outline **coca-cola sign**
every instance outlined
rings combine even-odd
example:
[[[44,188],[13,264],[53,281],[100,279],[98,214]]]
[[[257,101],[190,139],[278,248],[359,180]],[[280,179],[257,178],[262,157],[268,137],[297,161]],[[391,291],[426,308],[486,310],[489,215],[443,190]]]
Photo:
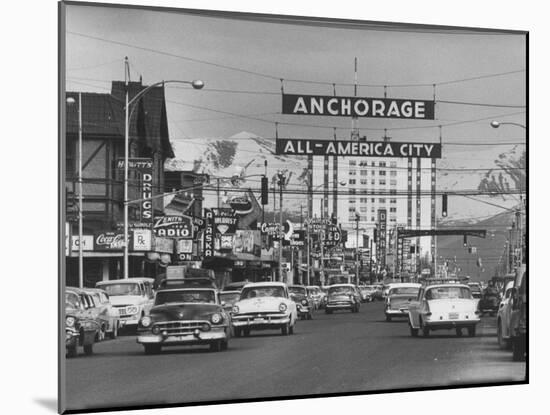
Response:
[[[102,232],[94,234],[94,251],[105,251],[122,250],[124,247],[124,233],[108,232]]]

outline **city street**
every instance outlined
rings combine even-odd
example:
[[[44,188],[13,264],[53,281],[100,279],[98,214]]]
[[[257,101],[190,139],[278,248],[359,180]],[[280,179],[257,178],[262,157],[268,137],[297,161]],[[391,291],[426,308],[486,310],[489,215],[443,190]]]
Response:
[[[328,316],[321,310],[315,313],[312,321],[298,321],[294,335],[281,336],[279,331],[252,332],[250,338],[232,338],[227,352],[211,353],[207,348],[166,348],[160,355],[146,356],[133,335],[129,334],[94,345],[94,355],[89,357],[81,354],[76,358],[67,360],[67,409],[79,409],[130,405],[209,401],[342,392],[384,390],[396,388],[491,382],[520,381],[525,378],[526,362],[513,362],[511,352],[498,350],[496,339],[495,317],[484,317],[478,328],[477,336],[456,338],[454,331],[439,331],[431,334],[429,338],[412,338],[405,320],[385,322],[382,302],[362,304],[359,314],[341,311]]]

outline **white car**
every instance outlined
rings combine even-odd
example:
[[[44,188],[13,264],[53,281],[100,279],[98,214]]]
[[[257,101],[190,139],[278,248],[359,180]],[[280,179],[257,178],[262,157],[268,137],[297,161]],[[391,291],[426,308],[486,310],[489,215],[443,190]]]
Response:
[[[242,335],[248,336],[251,330],[280,329],[283,335],[293,334],[297,318],[297,310],[295,302],[290,299],[286,284],[279,282],[263,282],[259,283],[251,283],[244,286],[240,296],[240,300],[235,303],[232,310],[232,323],[234,334],[237,338]]]
[[[511,339],[510,320],[513,302],[514,281],[509,281],[506,285],[504,291],[504,295],[499,305],[499,308],[497,316],[497,336],[500,349],[511,349],[510,337]]]
[[[429,336],[430,331],[445,329],[456,329],[456,336],[462,336],[462,328],[466,328],[470,337],[475,336],[476,330],[476,325],[480,322],[478,307],[478,299],[474,299],[469,286],[465,284],[455,283],[435,283],[437,284],[427,285],[420,288],[417,299],[410,303],[408,312],[409,316],[409,324],[411,336],[416,337],[420,329],[424,337]]]
[[[97,282],[96,287],[105,291],[109,296],[111,303],[119,314],[119,321],[120,327],[129,326],[137,327],[141,318],[148,314],[153,304],[154,298],[154,294],[152,288],[154,279],[148,278],[130,278],[124,279]]]

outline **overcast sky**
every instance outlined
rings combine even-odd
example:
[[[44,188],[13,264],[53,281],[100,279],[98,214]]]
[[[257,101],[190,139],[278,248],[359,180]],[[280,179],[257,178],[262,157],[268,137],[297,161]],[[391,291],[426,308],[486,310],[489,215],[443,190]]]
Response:
[[[275,137],[275,122],[279,122],[279,137],[333,138],[333,128],[317,128],[283,125],[286,122],[332,127],[350,128],[350,118],[281,115],[281,77],[285,92],[333,95],[332,83],[336,83],[336,94],[353,95],[353,87],[337,85],[354,82],[354,57],[358,58],[358,84],[387,85],[387,97],[432,99],[432,86],[396,87],[390,85],[415,84],[436,84],[436,99],[500,105],[509,107],[490,107],[437,103],[435,120],[387,120],[363,118],[357,123],[360,128],[389,129],[388,134],[396,140],[438,140],[438,128],[403,128],[435,126],[484,118],[488,120],[443,127],[443,142],[489,142],[524,141],[524,131],[517,128],[492,129],[489,124],[490,118],[525,123],[525,108],[513,107],[525,105],[526,72],[440,85],[444,82],[525,69],[525,40],[522,34],[485,34],[433,32],[420,32],[402,28],[398,31],[342,28],[248,21],[235,19],[196,16],[180,13],[94,7],[67,6],[67,90],[106,92],[112,80],[122,80],[124,75],[123,58],[129,56],[132,81],[142,75],[145,85],[165,79],[204,80],[206,88],[199,92],[182,86],[167,86],[168,116],[171,140],[178,141],[188,138],[229,137],[244,130],[265,137]],[[384,87],[359,86],[358,96],[383,97]],[[383,130],[364,130],[369,139],[381,139]],[[444,157],[451,157],[453,152],[464,151],[463,147],[449,146],[444,148]],[[349,139],[349,130],[339,129],[338,138]],[[296,82],[290,80],[320,81],[327,85]],[[243,71],[230,70],[221,66],[237,67]],[[239,93],[234,91],[252,91],[257,93]]]

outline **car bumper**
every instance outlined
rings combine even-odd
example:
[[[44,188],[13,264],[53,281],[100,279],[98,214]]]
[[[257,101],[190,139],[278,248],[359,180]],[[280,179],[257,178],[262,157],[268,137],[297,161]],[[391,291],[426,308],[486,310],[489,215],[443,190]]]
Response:
[[[404,317],[408,316],[408,307],[407,309],[403,308],[404,309],[387,309],[385,310],[385,314],[388,316],[400,316]]]
[[[119,317],[119,323],[120,327],[131,326],[137,326],[139,322],[140,318],[139,313],[138,315],[127,317]]]
[[[333,303],[327,303],[326,306],[327,309],[333,309],[331,310],[340,309],[350,309],[354,307],[355,305],[354,303],[350,302],[337,302]]]
[[[66,331],[66,347],[73,347],[78,346],[79,337],[79,333],[75,331]]]
[[[247,318],[245,319],[234,316],[232,322],[232,326],[238,328],[259,328],[257,329],[265,328],[282,326],[290,323],[290,316],[279,317],[275,318],[271,317],[261,318]]]
[[[156,335],[152,333],[143,333],[137,336],[137,343],[142,344],[178,345],[191,344],[205,344],[220,340],[227,340],[227,335],[224,329],[213,329],[213,330],[206,332],[201,331],[189,334],[175,335],[164,335],[160,334]]]
[[[453,320],[442,320],[432,321],[428,320],[424,322],[424,325],[428,327],[433,330],[440,329],[449,329],[467,327],[478,324],[481,319],[477,318],[475,319]]]

